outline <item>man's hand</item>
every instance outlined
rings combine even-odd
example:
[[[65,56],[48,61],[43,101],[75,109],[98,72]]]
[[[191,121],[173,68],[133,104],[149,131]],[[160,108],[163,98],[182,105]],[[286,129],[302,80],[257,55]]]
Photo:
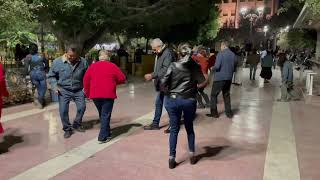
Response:
[[[146,74],[144,77],[146,81],[151,81],[152,79],[152,75],[150,74]]]
[[[53,91],[58,95],[60,94],[60,89],[58,88]]]

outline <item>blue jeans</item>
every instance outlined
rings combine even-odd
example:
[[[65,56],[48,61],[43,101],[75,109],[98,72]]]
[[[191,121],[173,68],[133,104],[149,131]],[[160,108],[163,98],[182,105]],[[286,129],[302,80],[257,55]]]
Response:
[[[195,118],[196,112],[197,103],[196,100],[177,98],[175,99],[171,98],[167,98],[165,105],[167,111],[170,119],[170,125],[171,127],[169,140],[170,152],[170,157],[175,157],[176,155],[176,148],[179,130],[180,130],[180,123],[182,114],[183,112],[184,119],[184,123],[188,138],[189,150],[191,153],[195,152],[195,137],[193,125],[193,122]]]
[[[100,132],[98,138],[99,141],[105,141],[110,135],[110,121],[114,103],[114,99],[98,98],[97,99],[93,99],[93,101],[99,113],[99,116],[101,124]]]
[[[257,65],[250,65],[250,80],[255,80],[256,75]]]
[[[159,126],[161,117],[162,115],[163,105],[165,100],[165,96],[163,92],[158,92],[157,97],[156,95],[155,108],[155,113],[153,121],[153,125]]]
[[[81,126],[83,116],[85,112],[86,108],[85,98],[84,94],[82,90],[76,91],[71,91],[63,89],[60,89],[59,96],[59,110],[61,119],[63,126],[63,130],[66,131],[72,131],[72,128],[77,128]],[[73,125],[70,124],[69,117],[69,105],[71,100],[73,100],[75,102],[77,110],[76,117],[73,123]]]
[[[44,71],[36,70],[32,70],[34,71],[31,71],[30,77],[33,85],[36,87],[38,94],[38,99],[39,103],[43,105],[44,104],[46,89],[47,91],[46,75]]]

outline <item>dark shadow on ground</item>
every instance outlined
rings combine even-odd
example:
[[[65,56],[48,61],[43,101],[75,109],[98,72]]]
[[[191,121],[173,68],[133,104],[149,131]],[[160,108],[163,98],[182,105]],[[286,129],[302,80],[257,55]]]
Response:
[[[205,152],[196,156],[197,161],[199,161],[204,158],[210,158],[216,156],[223,150],[229,147],[230,146],[221,146],[213,147],[207,146],[203,148],[205,151]]]
[[[10,148],[17,144],[24,142],[23,137],[21,136],[9,135],[7,135],[3,137],[3,142],[0,143],[0,155],[6,153],[8,153]]]
[[[83,128],[87,130],[92,129],[95,127],[93,126],[100,124],[100,120],[98,119],[99,120],[95,120],[97,119],[83,122],[82,123]]]
[[[111,129],[112,133],[112,138],[114,138],[126,133],[130,131],[130,129],[134,128],[135,127],[142,127],[142,125],[137,123],[132,123],[134,124],[127,124],[122,126],[116,127]]]

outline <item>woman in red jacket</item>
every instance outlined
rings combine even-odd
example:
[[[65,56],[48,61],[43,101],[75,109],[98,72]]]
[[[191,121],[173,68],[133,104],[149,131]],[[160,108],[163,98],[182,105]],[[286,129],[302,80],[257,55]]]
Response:
[[[99,61],[91,65],[88,69],[84,77],[84,91],[86,96],[93,100],[98,110],[101,124],[101,127],[98,139],[99,143],[104,143],[109,141],[111,136],[110,131],[110,122],[114,101],[117,97],[116,92],[116,87],[117,85],[125,83],[126,79],[125,75],[121,71],[116,65],[110,62],[110,52],[103,50],[99,54]]]
[[[8,91],[7,91],[5,78],[3,68],[1,64],[0,65],[0,118],[1,120],[1,115],[2,105],[3,101],[2,103],[2,97],[8,97],[9,95]],[[0,123],[0,134],[4,132],[3,128],[1,124],[1,121]]]

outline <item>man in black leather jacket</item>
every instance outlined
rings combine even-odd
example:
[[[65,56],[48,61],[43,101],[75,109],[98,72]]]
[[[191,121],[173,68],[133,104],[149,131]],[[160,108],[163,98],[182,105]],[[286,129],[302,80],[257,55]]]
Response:
[[[155,90],[157,91],[157,95],[155,105],[155,113],[153,121],[151,124],[144,127],[145,130],[158,130],[160,129],[159,125],[162,114],[163,105],[165,100],[164,93],[160,88],[160,79],[163,77],[171,63],[175,61],[175,57],[173,51],[164,44],[163,43],[160,39],[154,39],[151,43],[151,44],[153,51],[157,53],[156,59],[155,62],[154,72],[150,74],[146,74],[145,77],[146,81],[154,80]]]
[[[171,127],[169,141],[170,150],[169,167],[171,169],[175,168],[176,164],[175,158],[176,152],[177,139],[180,128],[180,124],[182,112],[184,116],[184,122],[188,137],[189,148],[190,156],[190,164],[196,164],[195,151],[195,136],[193,126],[193,122],[195,118],[197,103],[196,99],[197,89],[205,86],[207,82],[206,81],[203,75],[200,66],[196,62],[192,60],[191,55],[191,49],[190,45],[186,44],[179,45],[179,61],[171,64],[163,78],[161,80],[161,87],[166,94],[167,98],[165,102],[165,107],[169,115],[170,119],[170,125]]]

